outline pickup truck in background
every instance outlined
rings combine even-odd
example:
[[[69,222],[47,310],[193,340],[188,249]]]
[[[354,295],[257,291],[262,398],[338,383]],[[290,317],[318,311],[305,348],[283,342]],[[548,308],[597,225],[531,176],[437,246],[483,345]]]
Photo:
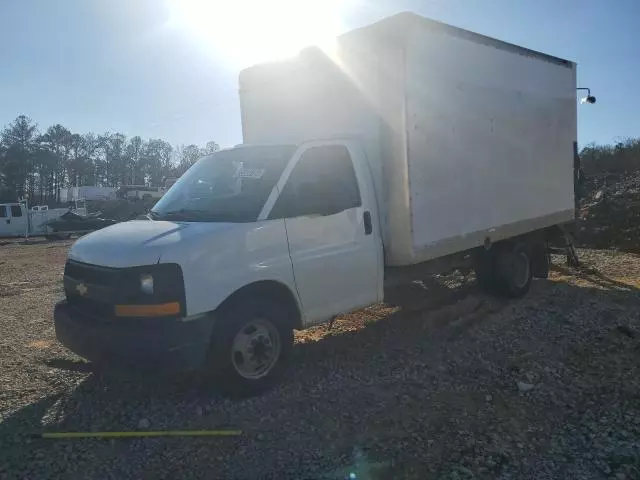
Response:
[[[29,209],[25,202],[21,202],[0,204],[0,238],[11,237],[24,237],[42,235],[58,235],[51,226],[52,222],[58,219],[70,211],[78,215],[83,216],[87,215],[86,207],[78,207],[77,201],[74,209],[66,208],[59,208],[49,209],[48,206],[34,206]]]
[[[258,393],[274,382],[293,345],[293,332],[384,300],[385,285],[414,280],[422,275],[473,266],[482,286],[496,293],[518,298],[527,292],[534,276],[545,277],[548,271],[547,240],[574,217],[574,143],[576,139],[576,64],[407,13],[389,18],[339,37],[333,50],[307,49],[291,60],[255,66],[240,73],[240,96],[244,144],[203,157],[174,184],[145,219],[121,223],[82,237],[71,247],[64,275],[65,300],[56,305],[54,315],[57,339],[79,355],[97,362],[146,364],[156,368],[205,368],[233,393]]]

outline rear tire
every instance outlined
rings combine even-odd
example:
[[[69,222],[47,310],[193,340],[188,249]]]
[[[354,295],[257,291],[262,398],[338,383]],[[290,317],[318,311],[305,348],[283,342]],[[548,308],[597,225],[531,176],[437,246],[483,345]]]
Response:
[[[532,253],[528,244],[524,242],[506,242],[495,245],[491,250],[481,252],[476,260],[475,270],[478,283],[486,292],[510,298],[521,298],[529,291],[533,276]]]
[[[531,256],[531,250],[528,244],[524,242],[512,243],[507,244],[497,252],[495,263],[498,281],[498,287],[501,294],[510,298],[521,298],[529,291],[533,276],[533,270]]]
[[[221,309],[213,332],[209,356],[206,367],[213,380],[224,393],[231,396],[244,397],[260,394],[273,386],[280,377],[293,346],[293,331],[291,319],[287,317],[287,309],[263,296],[240,298]]]

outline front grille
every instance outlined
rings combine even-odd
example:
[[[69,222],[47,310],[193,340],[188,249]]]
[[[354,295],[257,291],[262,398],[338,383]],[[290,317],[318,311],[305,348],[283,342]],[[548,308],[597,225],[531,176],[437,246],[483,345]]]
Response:
[[[64,275],[79,281],[97,285],[106,286],[113,285],[117,271],[113,269],[75,262],[70,260],[66,262]]]
[[[80,316],[96,320],[106,320],[114,317],[114,308],[111,302],[112,295],[117,285],[118,270],[80,263],[69,260],[65,266],[64,277],[65,292],[68,304],[71,310]],[[81,284],[83,288],[77,288]]]

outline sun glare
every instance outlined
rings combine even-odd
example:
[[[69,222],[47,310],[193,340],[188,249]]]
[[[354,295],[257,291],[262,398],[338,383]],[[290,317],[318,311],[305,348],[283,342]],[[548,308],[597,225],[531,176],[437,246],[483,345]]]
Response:
[[[173,25],[184,29],[195,36],[216,54],[238,67],[243,67],[264,61],[283,58],[294,54],[307,45],[323,45],[330,42],[342,30],[343,0],[169,0],[170,14],[170,21]]]

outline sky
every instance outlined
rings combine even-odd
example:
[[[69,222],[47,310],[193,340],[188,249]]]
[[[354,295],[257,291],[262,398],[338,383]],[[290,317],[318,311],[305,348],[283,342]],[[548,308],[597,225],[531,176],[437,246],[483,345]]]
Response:
[[[242,142],[237,83],[239,69],[261,60],[284,55],[304,45],[361,26],[402,11],[413,12],[466,29],[577,62],[579,86],[590,87],[598,104],[578,106],[579,144],[608,143],[640,135],[640,33],[640,0],[213,0],[0,0],[0,127],[22,113],[31,117],[42,130],[57,122],[76,132],[120,132],[130,136],[164,139],[175,145],[194,143],[201,146],[211,139],[226,147]]]

